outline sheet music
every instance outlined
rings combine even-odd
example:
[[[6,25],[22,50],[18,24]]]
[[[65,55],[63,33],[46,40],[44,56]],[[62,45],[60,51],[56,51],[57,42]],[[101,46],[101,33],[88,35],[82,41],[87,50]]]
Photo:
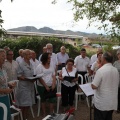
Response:
[[[94,92],[93,88],[92,90],[91,83],[89,83],[85,84],[79,85],[80,87],[87,97],[93,95],[94,95],[95,90]]]

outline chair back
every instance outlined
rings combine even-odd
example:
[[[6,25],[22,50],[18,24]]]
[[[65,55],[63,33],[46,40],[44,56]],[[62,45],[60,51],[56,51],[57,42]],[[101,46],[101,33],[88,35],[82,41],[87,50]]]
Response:
[[[0,102],[0,107],[4,108],[3,109],[4,114],[3,115],[3,120],[7,120],[7,108],[5,104],[1,103]]]
[[[59,80],[59,76],[56,76],[56,79],[57,83],[56,81],[57,85],[57,92],[61,92],[61,80]]]
[[[81,80],[81,84],[83,84],[83,76],[80,74],[78,74],[78,79],[80,76]]]
[[[90,77],[88,73],[87,73],[84,75],[85,79],[86,84],[87,83],[91,83],[93,81],[93,77],[95,76],[91,75]]]

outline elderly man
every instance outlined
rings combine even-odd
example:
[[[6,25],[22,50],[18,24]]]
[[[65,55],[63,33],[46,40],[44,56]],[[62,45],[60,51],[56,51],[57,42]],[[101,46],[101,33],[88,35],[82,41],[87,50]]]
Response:
[[[15,61],[13,59],[14,54],[12,50],[8,50],[6,53],[6,60],[4,64],[4,67],[7,73],[8,78],[8,82],[13,80],[17,80],[17,75],[18,63]]]
[[[91,86],[92,86],[93,89],[95,89],[94,100],[94,120],[112,120],[112,116],[113,110],[117,110],[117,106],[118,100],[117,102],[118,92],[119,78],[119,74],[117,69],[114,67],[112,65],[113,58],[111,54],[107,52],[103,54],[102,58],[102,62],[103,66],[97,70],[96,74]]]
[[[16,61],[18,64],[22,62],[23,60],[23,51],[25,50],[21,49],[19,51],[19,57],[16,58]]]
[[[57,60],[57,56],[54,52],[53,54],[53,45],[50,43],[49,42],[46,46],[47,48],[47,52],[51,54],[51,60],[50,64],[54,67],[55,71],[57,71],[58,61]]]
[[[31,50],[30,53],[31,51],[31,57],[30,61],[33,66],[34,72],[34,76],[35,74],[35,70],[39,64],[40,62],[36,59],[36,55],[35,51]]]
[[[66,61],[69,59],[68,53],[67,55],[65,46],[63,46],[60,48],[60,52],[58,53],[57,54],[58,66],[58,70],[61,70],[63,66],[64,68],[65,66]]]

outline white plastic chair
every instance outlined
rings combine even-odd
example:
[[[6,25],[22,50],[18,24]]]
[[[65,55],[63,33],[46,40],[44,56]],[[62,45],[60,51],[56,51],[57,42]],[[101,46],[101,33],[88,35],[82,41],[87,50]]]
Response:
[[[59,109],[61,97],[61,80],[59,80],[58,76],[56,76],[57,84],[57,91],[56,95],[57,99],[57,113],[59,113]]]
[[[38,108],[37,117],[39,117],[40,113],[41,103],[41,99],[39,93],[38,95],[37,86],[37,82],[34,82],[36,94],[36,96],[38,104]]]
[[[87,83],[91,83],[93,81],[94,75],[89,76],[89,74],[87,73],[84,75],[85,79],[86,84]]]
[[[3,120],[7,120],[7,108],[5,104],[4,103],[0,103],[0,107],[4,108],[3,109],[3,113],[4,111],[3,116]]]
[[[80,93],[77,89],[75,92],[75,110],[77,110],[78,98],[78,96],[84,95],[84,94],[81,90]],[[77,74],[79,75],[77,76],[81,78],[81,84],[83,84],[83,76],[81,74]],[[86,99],[88,107],[89,107],[89,103],[88,98],[87,96]]]

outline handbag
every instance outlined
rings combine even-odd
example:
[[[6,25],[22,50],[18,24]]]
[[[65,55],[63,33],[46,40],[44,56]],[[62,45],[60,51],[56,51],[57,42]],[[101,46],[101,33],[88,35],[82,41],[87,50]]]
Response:
[[[56,87],[53,91],[51,87],[50,86],[50,91],[47,91],[45,88],[44,95],[45,99],[53,98],[56,97],[57,90]]]

